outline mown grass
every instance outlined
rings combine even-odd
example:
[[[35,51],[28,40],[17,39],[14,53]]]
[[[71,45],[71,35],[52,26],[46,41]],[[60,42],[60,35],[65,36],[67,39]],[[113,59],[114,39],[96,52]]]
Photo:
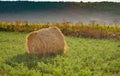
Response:
[[[46,56],[28,55],[25,46],[25,38],[28,33],[24,32],[0,32],[0,76],[120,76],[120,41],[115,39],[93,39],[78,37],[80,38],[75,37],[65,36],[66,42],[67,40],[68,48],[66,54],[62,55],[50,56]]]
[[[24,32],[28,32],[38,30],[44,28],[46,28],[56,26],[61,29],[62,32],[66,35],[70,36],[74,36],[78,37],[81,36],[89,38],[113,38],[120,39],[120,26],[115,24],[108,25],[106,24],[98,24],[94,22],[94,21],[89,24],[78,23],[74,24],[69,22],[59,23],[49,23],[43,24],[45,23],[41,24],[31,24],[27,22],[28,21],[22,22],[17,21],[13,23],[9,22],[0,22],[0,31],[9,31]]]

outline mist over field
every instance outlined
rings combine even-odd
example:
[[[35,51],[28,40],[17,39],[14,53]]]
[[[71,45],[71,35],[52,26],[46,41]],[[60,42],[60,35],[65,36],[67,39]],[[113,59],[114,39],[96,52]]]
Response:
[[[71,2],[73,3],[67,2],[30,2],[24,1],[8,2],[9,1],[5,2],[1,1],[0,4],[0,21],[8,21],[12,22],[17,21],[27,21],[31,23],[39,23],[56,22],[60,22],[69,21],[75,23],[79,22],[88,23],[92,21],[96,21],[98,23],[107,23],[109,24],[116,20],[117,20],[119,24],[120,18],[120,3],[107,2],[103,2],[85,3],[81,2],[79,3]]]

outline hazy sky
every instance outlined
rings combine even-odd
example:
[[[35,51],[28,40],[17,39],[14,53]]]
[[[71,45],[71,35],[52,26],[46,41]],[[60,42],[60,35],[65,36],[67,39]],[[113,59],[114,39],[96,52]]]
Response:
[[[119,2],[120,2],[120,0],[18,0],[21,1],[65,1],[76,2],[80,2],[81,1],[86,2],[90,1],[91,2],[97,2],[106,1]],[[0,0],[1,1],[18,1],[16,0]]]

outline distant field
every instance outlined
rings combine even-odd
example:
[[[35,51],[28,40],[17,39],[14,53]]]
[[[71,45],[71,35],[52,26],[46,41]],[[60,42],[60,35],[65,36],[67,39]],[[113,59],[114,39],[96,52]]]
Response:
[[[66,54],[62,55],[52,56],[38,56],[32,55],[34,56],[29,56],[27,55],[27,51],[25,47],[25,38],[28,33],[24,32],[0,32],[0,76],[120,76],[120,40],[112,39],[99,39],[81,38],[82,37],[77,38],[75,37],[65,36],[66,42],[67,40],[68,48]]]

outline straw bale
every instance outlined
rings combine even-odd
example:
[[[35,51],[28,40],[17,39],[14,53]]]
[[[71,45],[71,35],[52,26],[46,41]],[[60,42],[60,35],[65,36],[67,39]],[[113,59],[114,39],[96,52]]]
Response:
[[[43,29],[36,31],[31,32],[26,38],[26,45],[28,49],[28,53],[31,54],[55,54],[64,53],[66,48],[66,43],[63,35],[61,31],[56,27],[52,27],[44,29]]]

